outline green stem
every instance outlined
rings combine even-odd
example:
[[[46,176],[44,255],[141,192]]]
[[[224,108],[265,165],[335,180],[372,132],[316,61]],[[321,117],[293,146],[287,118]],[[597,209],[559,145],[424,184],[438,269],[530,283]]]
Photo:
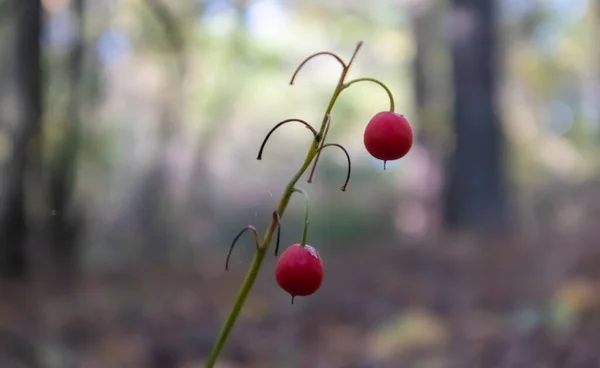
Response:
[[[373,78],[358,78],[344,84],[342,88],[345,89],[358,82],[361,82],[366,81],[375,83],[382,87],[386,92],[389,98],[390,102],[390,111],[393,112],[395,111],[395,105],[393,96],[391,91],[385,84],[378,80]]]
[[[219,356],[222,351],[234,325],[247,298],[247,297],[253,286],[257,277],[269,245],[278,224],[273,219],[254,257],[249,270],[237,296],[231,311],[227,319],[220,332],[205,368],[213,368],[217,361]],[[300,169],[292,179],[286,188],[279,203],[277,211],[280,217],[283,215],[289,203],[290,198],[293,192],[294,186],[299,179],[306,170],[312,161],[316,153],[318,146],[318,142],[314,140],[307,155],[304,163]]]
[[[259,249],[255,254],[249,270],[243,283],[229,315],[221,330],[218,338],[213,348],[208,362],[206,366],[208,368],[213,368],[216,363],[219,356],[235,323],[240,312],[255,281],[266,253],[266,249]]]
[[[304,198],[305,204],[305,211],[303,227],[302,236],[301,246],[304,247],[307,243],[307,232],[308,228],[309,210],[309,201],[308,194],[303,190],[299,188],[294,188],[293,191],[294,192],[301,194]]]
[[[206,368],[214,368],[217,361],[224,347],[249,293],[255,282],[261,267],[267,250],[277,227],[277,221],[273,219],[264,236],[252,261],[250,268],[240,289],[230,313],[221,330],[209,357]],[[344,81],[351,63],[350,61],[344,68],[330,101],[326,111],[318,134],[313,140],[303,164],[287,185],[278,205],[277,212],[281,218],[286,210],[297,182],[306,171],[319,151],[320,144],[324,139],[323,135],[333,107],[342,90],[345,88]],[[362,43],[359,43],[351,59],[353,60]]]
[[[316,157],[315,159],[307,182],[311,183],[318,161],[320,157],[322,147],[325,143],[326,136],[329,131],[330,121],[331,117],[330,114],[340,94],[344,88],[343,81],[348,70],[344,70],[340,79],[340,82],[336,88],[328,106],[317,137],[321,138],[320,139],[320,144],[317,149]]]

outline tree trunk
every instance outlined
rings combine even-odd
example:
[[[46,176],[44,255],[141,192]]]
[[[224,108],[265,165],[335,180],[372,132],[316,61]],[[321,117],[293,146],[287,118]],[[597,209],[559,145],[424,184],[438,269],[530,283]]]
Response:
[[[76,180],[77,158],[80,144],[81,92],[80,88],[82,75],[84,47],[84,0],[74,0],[72,4],[76,25],[74,38],[69,57],[69,81],[71,92],[67,113],[68,121],[63,143],[55,161],[51,168],[49,202],[52,212],[49,223],[51,246],[55,264],[63,277],[63,282],[73,279],[72,275],[76,270],[78,258],[77,249],[77,236],[82,225],[81,216],[78,208],[71,206],[72,196]]]
[[[593,68],[593,78],[591,91],[592,97],[592,103],[595,108],[594,112],[597,121],[593,122],[600,126],[600,50],[596,47],[593,51],[592,59],[594,63]],[[600,39],[600,0],[591,1],[590,3],[592,14],[592,22],[593,26],[591,38],[596,42]]]
[[[427,59],[426,52],[428,37],[428,30],[431,26],[428,15],[431,5],[427,2],[418,2],[413,7],[411,16],[413,32],[415,40],[415,56],[413,60],[413,83],[415,102],[419,123],[423,124],[425,115],[423,111],[427,108],[430,96],[427,82],[426,59]],[[419,133],[418,140],[424,139],[424,135]]]
[[[35,138],[39,138],[40,122],[42,111],[42,100],[40,55],[41,50],[39,41],[42,29],[42,10],[40,0],[15,0],[16,30],[16,87],[19,104],[19,120],[13,132],[12,143],[12,151],[7,161],[3,175],[5,179],[0,204],[0,274],[6,277],[23,277],[27,274],[28,268],[26,253],[27,232],[25,209],[25,177],[28,166],[28,153]]]
[[[454,79],[453,83],[454,99],[453,125],[455,136],[454,151],[448,163],[447,183],[445,197],[445,224],[452,229],[491,230],[502,228],[507,225],[508,213],[506,175],[504,165],[504,139],[501,124],[497,115],[495,103],[497,84],[497,44],[495,30],[495,2],[491,0],[453,0],[449,35],[451,39],[451,47]]]

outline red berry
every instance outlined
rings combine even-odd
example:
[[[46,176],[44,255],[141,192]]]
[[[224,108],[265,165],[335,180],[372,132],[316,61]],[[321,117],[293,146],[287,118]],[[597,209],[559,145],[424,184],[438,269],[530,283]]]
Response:
[[[373,157],[384,161],[384,169],[386,161],[396,160],[405,156],[411,149],[413,142],[413,134],[412,129],[407,119],[402,115],[389,111],[384,111],[378,113],[370,120],[365,129],[364,136],[364,143],[367,150]]]
[[[288,247],[280,256],[277,262],[275,270],[276,281],[280,287],[292,296],[292,303],[295,296],[307,296],[313,294],[320,288],[323,278],[323,265],[319,254],[316,249],[308,245],[302,246],[298,242]]]

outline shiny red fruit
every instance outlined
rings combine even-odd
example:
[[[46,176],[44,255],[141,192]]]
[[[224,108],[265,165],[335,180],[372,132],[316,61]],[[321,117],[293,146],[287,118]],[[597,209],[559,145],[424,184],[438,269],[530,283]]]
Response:
[[[276,281],[280,287],[292,296],[292,303],[295,296],[307,296],[313,294],[320,288],[323,278],[323,265],[319,254],[316,249],[308,245],[302,246],[298,242],[288,247],[280,256],[277,262],[275,270]]]
[[[399,159],[405,156],[411,150],[413,143],[413,134],[412,129],[407,119],[402,115],[389,111],[384,111],[378,113],[370,120],[365,129],[364,134],[364,143],[367,150],[373,157],[384,161],[384,169],[386,162]]]

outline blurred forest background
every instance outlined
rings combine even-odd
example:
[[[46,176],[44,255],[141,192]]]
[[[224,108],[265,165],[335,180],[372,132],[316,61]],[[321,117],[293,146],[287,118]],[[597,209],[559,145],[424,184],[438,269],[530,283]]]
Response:
[[[389,85],[396,98],[397,111],[407,116],[415,129],[416,145],[406,158],[389,164],[387,171],[363,149],[362,132],[371,116],[389,105],[385,93],[375,85],[361,84],[345,91],[334,109],[330,138],[348,148],[353,161],[352,177],[346,193],[339,190],[346,172],[345,156],[333,150],[322,156],[313,184],[301,184],[311,195],[309,242],[321,251],[326,269],[324,285],[317,294],[294,302],[273,281],[274,256],[267,260],[221,361],[221,368],[536,367],[600,367],[600,156],[600,0],[395,0],[347,1],[237,0],[0,0],[0,353],[0,367],[202,367],[250,262],[252,248],[248,239],[236,249],[229,272],[222,267],[234,233],[250,222],[263,231],[287,181],[300,165],[311,138],[303,127],[290,125],[274,134],[261,161],[255,159],[261,140],[275,122],[294,117],[318,124],[340,73],[338,63],[319,57],[304,67],[293,88],[287,83],[298,63],[313,52],[329,50],[348,58],[358,41],[365,41],[348,77],[376,77]],[[303,207],[294,201],[283,221],[283,246],[299,240]]]

